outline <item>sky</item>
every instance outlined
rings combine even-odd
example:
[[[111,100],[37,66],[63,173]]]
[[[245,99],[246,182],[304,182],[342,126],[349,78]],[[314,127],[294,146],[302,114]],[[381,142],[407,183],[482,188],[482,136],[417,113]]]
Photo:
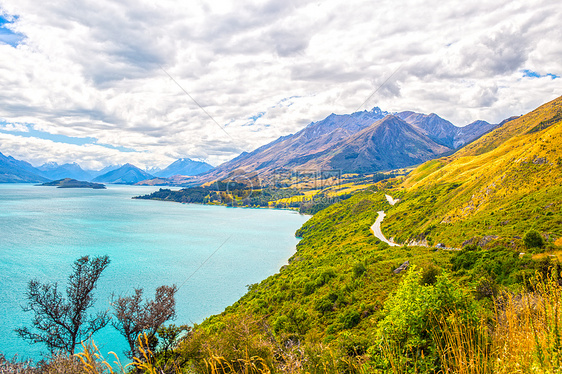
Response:
[[[524,114],[562,94],[562,8],[558,0],[390,1],[335,0],[319,1],[227,1],[61,0],[39,3],[35,0],[0,0],[0,152],[39,166],[46,162],[76,162],[88,170],[129,162],[143,168],[164,167],[179,158],[187,157],[216,165],[322,119],[332,113],[343,114],[379,107],[390,112],[409,110],[428,114],[435,113],[460,127],[479,119],[495,124],[510,116]]]

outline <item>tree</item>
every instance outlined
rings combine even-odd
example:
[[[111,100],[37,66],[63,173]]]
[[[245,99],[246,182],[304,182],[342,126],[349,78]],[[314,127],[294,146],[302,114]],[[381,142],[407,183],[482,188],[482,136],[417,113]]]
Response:
[[[130,350],[126,353],[130,358],[137,357],[138,349],[137,345],[139,335],[146,334],[150,348],[154,349],[157,342],[156,334],[160,326],[168,320],[175,318],[175,294],[177,290],[177,286],[164,286],[157,287],[155,300],[143,300],[143,289],[135,289],[133,296],[120,296],[113,304],[115,319],[112,323],[117,330],[126,338],[129,345]]]
[[[102,273],[110,263],[109,256],[92,257],[84,256],[75,261],[72,267],[73,272],[69,277],[68,285],[66,289],[66,298],[60,293],[57,282],[43,284],[38,280],[34,279],[29,282],[26,297],[29,303],[22,308],[27,312],[31,311],[35,314],[32,323],[32,328],[25,327],[16,329],[17,334],[23,338],[29,340],[33,343],[44,343],[52,352],[63,351],[73,355],[76,346],[88,338],[94,333],[107,325],[109,321],[108,311],[102,311],[95,314],[88,314],[87,310],[93,306],[94,302],[93,291]]]

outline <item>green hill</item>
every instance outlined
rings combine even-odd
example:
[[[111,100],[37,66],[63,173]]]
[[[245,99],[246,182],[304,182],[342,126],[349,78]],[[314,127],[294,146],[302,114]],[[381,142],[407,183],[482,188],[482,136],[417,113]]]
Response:
[[[475,242],[485,236],[513,247],[521,246],[520,238],[530,229],[538,230],[546,239],[556,240],[562,236],[562,98],[558,98],[517,119],[510,121],[450,156],[428,162],[415,169],[401,185],[405,193],[402,202],[391,209],[383,225],[383,232],[401,242],[426,240],[430,243],[442,242],[450,246],[458,247],[471,241]]]

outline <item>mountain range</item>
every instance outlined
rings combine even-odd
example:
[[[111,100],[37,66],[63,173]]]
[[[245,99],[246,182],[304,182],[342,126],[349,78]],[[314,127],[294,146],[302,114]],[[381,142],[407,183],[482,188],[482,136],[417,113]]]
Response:
[[[32,165],[24,161],[17,160],[10,156],[6,156],[0,153],[0,183],[17,183],[21,182],[28,183],[48,182],[48,178],[42,177]]]
[[[10,156],[6,156],[0,153],[0,183],[37,183],[63,179],[67,178],[85,181],[96,181],[110,183],[133,184],[145,180],[154,178],[154,175],[135,166],[130,164],[122,165],[109,165],[100,170],[84,170],[76,163],[69,163],[60,165],[55,162],[49,162],[37,167],[36,167],[25,161],[18,160]],[[164,170],[156,169],[152,169],[156,175],[167,178],[177,175],[192,176],[209,170],[214,167],[204,162],[190,160],[189,158],[182,158],[172,163]]]
[[[392,114],[376,107],[369,111],[364,111],[341,115],[331,114],[323,120],[312,123],[297,133],[282,137],[249,153],[244,153],[201,176],[202,182],[209,182],[226,177],[234,171],[259,174],[263,178],[288,170],[340,170],[344,172],[373,172],[415,165],[448,153],[470,142],[498,126],[484,121],[476,121],[464,127],[458,127],[435,114],[426,115],[409,111]]]
[[[83,170],[77,163],[69,163],[61,165],[54,162],[48,162],[37,168],[41,173],[43,177],[53,180],[58,180],[68,178],[79,180],[90,180],[94,177],[91,172]]]
[[[127,163],[119,168],[98,176],[91,181],[96,182],[119,184],[134,184],[141,181],[154,178],[154,176],[146,172],[131,164]]]
[[[154,179],[160,184],[181,183],[181,178],[170,178],[174,176],[187,176],[190,181],[195,180],[200,184],[223,179],[234,173],[251,173],[267,179],[281,172],[300,171],[338,170],[345,173],[366,173],[412,166],[451,153],[500,125],[496,125],[483,121],[476,121],[464,127],[459,127],[433,113],[428,115],[409,111],[390,113],[376,107],[371,110],[340,115],[332,114],[320,121],[313,122],[297,133],[281,137],[249,153],[245,152],[216,168],[206,163],[185,158],[179,159],[162,170],[152,169],[154,173],[148,173],[130,164],[119,166],[110,166],[98,172],[83,169],[76,163],[61,165],[51,162],[35,169],[31,164],[4,157],[0,180],[6,182],[41,182],[66,178],[108,183],[125,183],[132,184],[145,180]]]
[[[182,158],[177,160],[164,169],[160,171],[153,173],[156,177],[167,178],[177,175],[193,176],[206,172],[214,168],[210,164],[203,162],[199,161],[195,161],[188,158]]]

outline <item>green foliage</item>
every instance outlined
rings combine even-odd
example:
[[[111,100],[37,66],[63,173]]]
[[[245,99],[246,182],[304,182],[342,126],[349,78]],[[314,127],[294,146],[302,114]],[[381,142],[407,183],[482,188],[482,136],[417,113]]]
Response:
[[[353,274],[354,278],[357,278],[363,275],[366,271],[367,270],[364,263],[362,262],[357,262],[353,267]]]
[[[342,325],[344,329],[350,329],[358,325],[361,319],[361,314],[357,311],[352,309],[339,316],[339,321]]]
[[[476,321],[475,308],[471,303],[471,297],[446,273],[439,275],[434,285],[422,284],[423,273],[413,266],[408,272],[398,289],[384,304],[383,318],[379,324],[378,334],[381,345],[371,350],[372,354],[376,356],[384,355],[383,350],[388,347],[395,347],[397,355],[402,356],[405,360],[427,367],[431,366],[436,356],[434,337],[440,335],[434,330],[439,328],[436,322],[453,314],[460,316],[468,323]]]
[[[437,268],[431,265],[432,266],[426,267],[428,268],[423,269],[420,284],[423,285],[432,285],[436,283],[439,272]]]
[[[523,283],[525,279],[533,275],[536,269],[540,271],[540,263],[531,259],[530,256],[521,256],[519,251],[503,247],[497,247],[487,250],[483,249],[476,245],[468,245],[461,250],[455,253],[451,260],[452,268],[458,275],[467,277],[468,280],[476,284],[478,294],[492,296],[492,292],[485,289],[493,290],[496,283],[501,285],[508,286],[518,283]]]
[[[310,373],[325,373],[322,365],[328,365],[328,360],[334,360],[334,372],[343,372],[341,365],[348,360],[347,355],[365,351],[375,343],[376,325],[381,316],[382,306],[387,296],[399,283],[402,278],[391,271],[406,260],[424,267],[434,266],[438,271],[449,264],[451,253],[446,251],[435,252],[429,248],[391,247],[375,238],[369,228],[376,219],[378,211],[389,208],[383,191],[364,191],[323,210],[311,217],[295,234],[302,238],[297,247],[297,251],[286,266],[277,274],[252,287],[246,295],[220,315],[207,320],[194,329],[194,334],[213,343],[224,330],[226,321],[246,315],[253,315],[271,329],[270,335],[275,337],[278,345],[297,344],[303,352],[307,352],[306,360],[313,366],[320,365]],[[319,343],[330,345],[317,352]],[[339,356],[329,358],[333,354]]]
[[[526,247],[530,249],[535,248],[543,248],[545,244],[545,242],[543,238],[540,234],[540,233],[535,230],[531,229],[532,230],[527,231],[523,237],[523,241]]]

